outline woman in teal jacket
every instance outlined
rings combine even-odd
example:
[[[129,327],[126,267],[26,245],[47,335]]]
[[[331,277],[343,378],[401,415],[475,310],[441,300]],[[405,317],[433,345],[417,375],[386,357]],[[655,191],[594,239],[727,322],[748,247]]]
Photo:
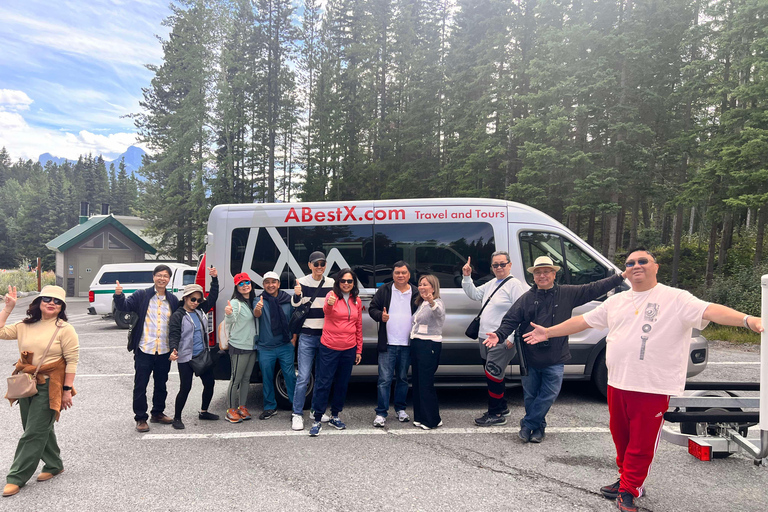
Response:
[[[231,378],[228,390],[228,407],[226,418],[230,423],[239,423],[245,420],[250,420],[251,416],[245,405],[247,398],[251,376],[256,360],[256,346],[258,334],[258,323],[254,315],[255,297],[253,286],[247,273],[240,273],[234,276],[235,289],[232,296],[225,309],[225,325],[229,333],[229,352],[231,363]]]

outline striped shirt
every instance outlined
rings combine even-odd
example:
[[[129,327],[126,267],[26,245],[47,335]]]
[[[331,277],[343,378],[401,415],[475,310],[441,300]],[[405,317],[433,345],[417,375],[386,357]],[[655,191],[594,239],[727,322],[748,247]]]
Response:
[[[165,354],[170,352],[168,337],[168,329],[171,312],[170,304],[165,295],[161,297],[156,294],[150,299],[144,323],[143,335],[140,341],[139,347],[142,352],[149,354]]]
[[[308,302],[317,290],[318,286],[323,285],[317,293],[316,299],[312,304],[311,308],[304,322],[301,333],[311,335],[321,336],[324,324],[324,318],[323,307],[326,295],[333,289],[334,279],[325,276],[325,281],[315,281],[311,274],[298,279],[298,281],[302,288],[302,294],[301,299],[297,301],[295,296],[292,297],[292,305],[295,307]]]

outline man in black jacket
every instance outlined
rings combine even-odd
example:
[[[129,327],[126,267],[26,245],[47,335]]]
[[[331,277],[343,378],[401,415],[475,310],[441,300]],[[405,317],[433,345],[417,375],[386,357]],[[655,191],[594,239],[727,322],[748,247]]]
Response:
[[[374,427],[384,427],[388,413],[392,380],[396,380],[394,401],[395,411],[400,422],[408,421],[409,417],[405,410],[408,387],[407,377],[410,360],[409,336],[411,328],[411,318],[416,309],[415,299],[419,296],[417,288],[409,283],[410,275],[409,266],[403,261],[397,261],[393,267],[393,281],[379,288],[372,299],[369,308],[369,316],[378,323],[378,397]]]
[[[153,287],[136,291],[127,299],[118,280],[113,297],[116,309],[125,312],[133,312],[138,316],[137,322],[132,331],[132,338],[135,372],[133,394],[133,407],[136,424],[136,430],[143,433],[149,431],[148,418],[152,423],[170,424],[174,421],[163,413],[167,396],[167,380],[171,365],[169,357],[171,351],[168,339],[170,317],[179,306],[179,299],[166,288],[172,276],[172,271],[169,266],[160,264],[153,271]],[[153,405],[150,418],[147,414],[148,405],[146,395],[147,386],[151,375],[154,375]]]
[[[534,275],[534,286],[519,298],[506,314],[497,331],[487,334],[486,345],[493,348],[500,339],[505,340],[521,324],[523,333],[531,331],[531,322],[547,327],[555,325],[571,317],[572,310],[603,295],[623,282],[625,275],[621,274],[583,285],[559,285],[554,281],[560,268],[547,256],[539,256],[527,271]],[[545,417],[558,395],[562,385],[564,365],[570,358],[567,335],[534,345],[524,345],[525,357],[528,364],[528,375],[522,378],[526,413],[521,422],[519,437],[524,442],[540,443],[544,439],[546,423]]]

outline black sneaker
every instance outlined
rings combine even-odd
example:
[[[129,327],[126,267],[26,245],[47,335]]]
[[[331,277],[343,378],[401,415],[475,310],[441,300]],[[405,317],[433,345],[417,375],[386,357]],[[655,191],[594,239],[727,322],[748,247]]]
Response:
[[[601,487],[600,490],[601,494],[607,499],[615,499],[618,497],[620,486],[620,480],[618,480],[614,483],[606,486]]]
[[[499,414],[503,415],[501,416],[507,417],[511,415],[511,412],[509,408],[507,408]]]
[[[617,499],[616,503],[619,510],[625,512],[638,512],[638,507],[634,503],[634,497],[631,493],[627,492],[620,492]]]
[[[199,416],[198,416],[200,420],[218,420],[220,419],[219,415],[214,414],[207,411],[203,412],[199,412]]]
[[[518,435],[521,440],[525,443],[527,443],[531,441],[531,432],[528,428],[524,427],[522,427],[519,432]]]
[[[180,418],[174,418],[172,423],[172,427],[175,429],[182,430],[180,429],[185,429],[185,426]]]
[[[544,432],[542,429],[538,429],[534,431],[533,431],[530,436],[530,442],[533,443],[541,443],[545,436]]]
[[[259,415],[259,419],[262,420],[266,420],[276,415],[278,410],[274,409],[268,409],[270,410],[265,410]]]
[[[486,412],[481,417],[474,420],[475,424],[479,426],[490,426],[503,425],[507,423],[507,419],[502,415],[491,415]]]

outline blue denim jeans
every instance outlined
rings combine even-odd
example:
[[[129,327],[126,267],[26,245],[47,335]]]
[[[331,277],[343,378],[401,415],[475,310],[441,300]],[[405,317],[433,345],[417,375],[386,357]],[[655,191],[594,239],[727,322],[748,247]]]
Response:
[[[259,349],[259,363],[262,375],[263,384],[264,410],[277,409],[277,404],[275,398],[275,389],[274,380],[276,363],[278,360],[285,379],[286,389],[289,397],[293,398],[295,390],[296,376],[294,365],[294,347],[290,342],[277,347],[264,349]]]
[[[378,352],[378,380],[377,384],[378,394],[378,402],[375,411],[377,415],[387,417],[389,407],[392,381],[395,380],[394,408],[396,412],[406,408],[406,400],[408,389],[408,371],[410,364],[410,346],[388,345],[387,352]]]
[[[298,376],[293,397],[293,414],[302,414],[306,397],[307,387],[311,376],[313,363],[317,366],[316,356],[320,343],[321,335],[314,335],[300,334],[297,345]]]
[[[546,428],[545,417],[559,394],[563,380],[564,364],[559,364],[540,368],[528,367],[528,375],[522,377],[524,397],[524,402],[526,413],[520,425],[533,431]]]

